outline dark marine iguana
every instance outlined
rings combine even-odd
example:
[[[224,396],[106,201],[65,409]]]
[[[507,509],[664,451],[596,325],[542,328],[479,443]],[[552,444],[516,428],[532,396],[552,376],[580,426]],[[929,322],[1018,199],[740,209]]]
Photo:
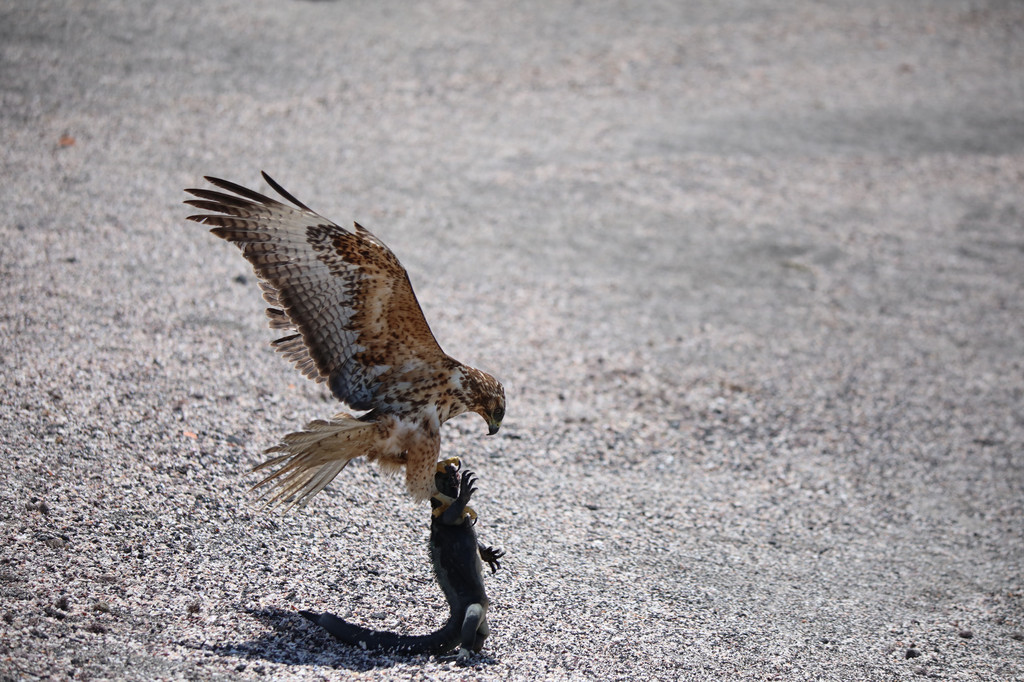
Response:
[[[436,631],[425,635],[404,635],[383,631],[376,631],[344,620],[332,614],[301,611],[301,615],[324,628],[339,641],[371,651],[388,651],[398,653],[443,655],[461,646],[458,656],[460,662],[466,662],[472,653],[480,651],[489,632],[486,616],[489,602],[485,592],[481,559],[489,565],[493,574],[500,567],[499,560],[505,552],[479,543],[474,528],[476,514],[468,505],[475,490],[476,475],[468,469],[459,474],[459,459],[453,458],[438,464],[435,481],[438,492],[431,500],[432,516],[429,545],[435,575],[451,608],[448,621]]]

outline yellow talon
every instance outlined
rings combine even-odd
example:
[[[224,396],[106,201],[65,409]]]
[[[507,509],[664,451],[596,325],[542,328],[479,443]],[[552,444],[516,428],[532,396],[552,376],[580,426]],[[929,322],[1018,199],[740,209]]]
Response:
[[[431,499],[438,504],[432,509],[432,517],[439,518],[457,499],[441,493],[436,493]],[[478,517],[477,513],[471,507],[466,506],[460,519],[460,521],[468,517],[475,522]]]
[[[432,514],[435,518],[440,516],[456,499],[442,493],[438,492],[431,499],[439,504],[432,510]]]
[[[460,457],[454,456],[439,462],[438,461],[436,469],[437,473],[444,473],[448,465],[454,465],[457,470],[461,467],[461,462]]]

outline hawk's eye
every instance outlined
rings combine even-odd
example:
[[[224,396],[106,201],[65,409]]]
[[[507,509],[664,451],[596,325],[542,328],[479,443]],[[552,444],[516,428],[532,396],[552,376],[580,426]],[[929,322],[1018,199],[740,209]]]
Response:
[[[494,410],[493,415],[493,419],[497,422],[502,422],[504,415],[504,408],[499,407]]]

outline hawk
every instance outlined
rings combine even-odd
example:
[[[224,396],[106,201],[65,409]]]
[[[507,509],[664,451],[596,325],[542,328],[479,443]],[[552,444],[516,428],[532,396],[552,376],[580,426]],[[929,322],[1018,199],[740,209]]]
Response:
[[[504,387],[491,375],[463,364],[443,352],[428,325],[404,267],[386,245],[357,222],[350,231],[317,214],[263,172],[264,180],[292,206],[230,182],[210,176],[204,179],[224,192],[206,189],[186,189],[194,198],[184,203],[209,213],[188,216],[189,220],[212,226],[211,233],[238,246],[259,279],[271,329],[289,331],[271,344],[307,378],[327,385],[333,395],[353,411],[366,411],[359,417],[343,411],[330,419],[310,421],[302,431],[285,435],[281,442],[265,451],[275,456],[256,467],[256,471],[282,465],[253,487],[274,485],[267,504],[305,505],[355,457],[364,456],[390,471],[405,467],[407,491],[417,499],[428,499],[435,491],[434,476],[440,449],[440,427],[447,419],[472,411],[484,417],[491,435],[499,430],[505,411]]]

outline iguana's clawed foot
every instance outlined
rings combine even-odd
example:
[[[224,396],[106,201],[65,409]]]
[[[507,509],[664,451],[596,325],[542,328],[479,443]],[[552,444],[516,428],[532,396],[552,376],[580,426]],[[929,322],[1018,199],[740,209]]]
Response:
[[[476,491],[476,474],[469,470],[465,470],[462,474],[458,500],[465,505],[462,520],[468,516],[474,524],[477,519],[477,514],[468,504],[471,498]]]
[[[472,496],[476,491],[476,474],[470,470],[466,470],[462,473],[461,484],[459,492],[459,499],[464,500],[467,504]]]
[[[482,560],[489,565],[493,575],[500,567],[500,563],[499,561],[505,554],[504,550],[499,549],[489,546],[485,546],[481,544],[479,547],[479,553]]]

